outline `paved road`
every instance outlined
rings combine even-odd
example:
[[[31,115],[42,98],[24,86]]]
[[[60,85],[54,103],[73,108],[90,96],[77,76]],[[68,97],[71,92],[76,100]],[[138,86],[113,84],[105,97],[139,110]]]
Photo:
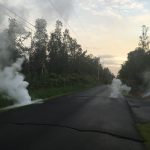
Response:
[[[93,150],[144,150],[143,142],[135,127],[135,123],[132,116],[131,110],[127,103],[124,99],[113,99],[109,98],[109,94],[110,90],[107,86],[100,86],[81,93],[70,96],[65,96],[45,103],[28,106],[21,108],[0,113],[0,148],[3,150],[11,150],[9,149],[18,150]]]
[[[149,123],[150,121],[150,98],[148,97],[149,98],[145,98],[141,99],[143,98],[136,99],[138,98],[134,99],[128,98],[127,100],[131,108],[135,118],[135,121],[138,123]]]

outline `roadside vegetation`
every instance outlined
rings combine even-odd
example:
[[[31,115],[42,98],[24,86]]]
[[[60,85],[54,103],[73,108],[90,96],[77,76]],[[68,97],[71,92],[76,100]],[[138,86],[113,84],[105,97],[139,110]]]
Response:
[[[128,53],[127,61],[125,61],[122,65],[120,70],[118,74],[118,78],[122,80],[121,81],[132,88],[131,94],[135,96],[140,96],[149,89],[150,83],[150,53],[148,36],[147,35],[148,29],[149,28],[144,25],[142,29],[142,36],[140,36],[140,40],[139,45],[135,50]]]
[[[46,28],[47,24],[46,20],[42,19],[37,19],[35,23],[35,27],[36,31],[33,37],[32,43],[30,48],[28,48],[29,57],[24,64],[23,72],[26,76],[31,86],[35,87],[36,86],[41,87],[46,86],[57,87],[79,83],[97,82],[103,82],[108,83],[112,81],[113,75],[108,68],[103,67],[100,62],[100,58],[87,53],[87,50],[83,50],[82,46],[78,43],[76,39],[72,38],[70,34],[68,29],[63,30],[63,25],[61,21],[56,21],[55,29],[48,35]]]
[[[61,21],[56,21],[55,28],[49,35],[47,29],[47,23],[45,19],[37,19],[35,23],[35,32],[36,33],[32,34],[19,25],[16,19],[11,18],[9,21],[9,25],[7,29],[0,33],[0,37],[7,37],[2,39],[1,43],[6,43],[5,48],[11,55],[8,60],[4,60],[2,65],[0,66],[2,70],[16,61],[20,56],[26,58],[22,67],[22,73],[26,76],[25,80],[30,83],[28,88],[32,99],[44,98],[56,96],[80,90],[89,87],[100,84],[110,84],[114,76],[108,68],[103,67],[100,61],[100,57],[96,57],[90,54],[88,54],[87,50],[83,50],[82,46],[77,42],[77,40],[71,37],[70,33],[68,29],[63,29],[63,25]],[[13,104],[10,100],[1,96],[0,99],[0,107],[4,107]],[[31,42],[28,46],[25,44],[27,40]]]
[[[138,46],[135,50],[128,53],[127,61],[125,61],[122,65],[120,70],[118,73],[118,78],[125,84],[131,87],[132,91],[131,89],[130,96],[133,97],[141,97],[146,94],[146,96],[150,96],[150,91],[149,93],[150,87],[150,53],[149,44],[150,44],[147,33],[148,31],[148,27],[147,27],[144,25],[143,24],[142,30],[142,34],[140,37],[139,48]],[[146,123],[144,124],[138,124],[137,127],[138,129],[145,141],[146,148],[149,150],[150,150],[150,123]],[[143,101],[146,101],[146,99],[143,99]]]
[[[45,87],[41,88],[34,89],[36,88],[34,88],[30,90],[30,94],[33,99],[33,100],[40,99],[48,98],[49,99],[54,98],[60,96],[71,94],[77,92],[79,92],[85,90],[89,88],[91,88],[97,85],[95,82],[95,84],[91,83],[93,84],[79,84],[61,87],[57,87],[43,88]]]
[[[73,85],[69,85],[58,87],[35,87],[29,88],[29,93],[32,98],[33,101],[39,99],[47,99],[51,100],[53,98],[65,95],[72,94],[76,92],[79,92],[95,86],[100,85],[96,83],[90,83],[82,84],[84,83],[80,83]],[[7,97],[0,96],[0,108],[6,107],[14,104],[14,100],[6,98]]]
[[[146,123],[144,124],[138,124],[137,126],[139,130],[139,131],[144,139],[145,141],[145,143],[147,150],[150,150],[150,123]]]
[[[0,108],[11,105],[15,104],[14,103],[11,99],[6,98],[1,95],[0,96]]]

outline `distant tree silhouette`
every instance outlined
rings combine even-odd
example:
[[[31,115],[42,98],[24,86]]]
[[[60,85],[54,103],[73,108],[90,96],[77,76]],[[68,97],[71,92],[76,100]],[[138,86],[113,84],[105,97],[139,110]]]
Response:
[[[142,28],[142,35],[138,38],[140,38],[139,46],[144,49],[147,50],[149,50],[149,45],[150,43],[149,38],[147,34],[149,29],[146,25],[143,25]]]
[[[145,81],[144,76],[146,72],[150,71],[150,52],[149,47],[148,32],[148,27],[144,25],[142,27],[142,34],[140,37],[139,47],[137,48],[133,51],[129,53],[128,52],[128,57],[127,61],[123,64],[118,74],[118,76],[123,82],[132,87],[132,91],[144,91],[148,85],[150,83],[145,83]]]
[[[36,20],[36,24],[35,26],[36,30],[35,34],[33,38],[32,45],[32,53],[30,53],[30,62],[31,70],[38,79],[42,78],[44,75],[46,71],[46,59],[47,57],[46,50],[48,39],[47,31],[46,28],[47,24],[46,20],[42,19],[38,19]]]

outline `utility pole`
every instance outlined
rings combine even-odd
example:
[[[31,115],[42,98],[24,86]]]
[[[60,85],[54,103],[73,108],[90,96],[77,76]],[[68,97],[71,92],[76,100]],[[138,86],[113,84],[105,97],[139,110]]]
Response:
[[[149,51],[149,45],[150,43],[149,38],[147,34],[149,29],[146,25],[143,25],[142,28],[142,35],[138,38],[140,39],[139,43],[139,47],[140,47],[147,51],[148,49]]]
[[[100,79],[100,70],[99,69],[100,59],[98,59],[97,64],[97,78],[98,82]]]

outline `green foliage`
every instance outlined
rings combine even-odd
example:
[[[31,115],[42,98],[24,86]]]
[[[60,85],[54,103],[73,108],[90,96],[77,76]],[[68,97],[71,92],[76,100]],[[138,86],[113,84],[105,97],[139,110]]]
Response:
[[[77,74],[64,74],[64,75],[52,73],[50,74],[45,78],[41,81],[42,80],[36,81],[38,80],[32,81],[32,83],[30,85],[31,89],[33,87],[39,88],[37,87],[63,87],[72,85],[85,84],[97,83],[101,83],[102,82],[97,82],[97,80],[89,75],[84,76]]]
[[[109,70],[105,68],[104,69],[100,63],[100,58],[85,54],[88,52],[82,49],[81,45],[77,43],[76,39],[73,39],[70,35],[68,28],[67,30],[66,28],[64,32],[62,32],[62,26],[63,28],[62,22],[58,20],[56,23],[55,29],[50,35],[49,40],[48,38],[46,30],[46,26],[47,24],[45,20],[41,19],[37,19],[36,24],[36,32],[34,36],[32,44],[33,44],[30,51],[32,52],[30,56],[29,62],[26,66],[28,65],[30,69],[29,73],[26,73],[31,84],[38,84],[38,85],[42,84],[54,86],[63,86],[76,83],[77,82],[88,82],[87,77],[91,82],[91,80],[95,81],[97,80],[101,82],[108,83],[110,83],[113,78],[113,76]],[[55,77],[53,79],[52,73]]]
[[[50,88],[46,87],[48,88],[43,87],[37,88],[33,88],[29,90],[30,92],[30,94],[33,100],[35,99],[35,100],[40,98],[42,99],[47,98],[51,98],[64,95],[69,94],[74,92],[78,92],[87,89],[85,88],[89,88],[97,84],[80,84],[82,83],[74,85],[70,85],[63,87],[48,87]]]
[[[150,123],[145,123],[147,124],[138,124],[137,126],[141,134],[145,141],[145,143],[147,150],[150,150]]]
[[[55,29],[48,37],[46,26],[47,28],[47,23],[45,19],[37,19],[35,23],[35,28],[36,32],[34,34],[32,39],[31,33],[26,31],[15,19],[9,19],[9,25],[8,29],[4,31],[5,36],[0,34],[0,40],[3,39],[4,46],[10,55],[6,61],[7,62],[3,62],[3,56],[0,57],[0,66],[4,67],[9,65],[15,62],[18,57],[27,56],[24,63],[22,72],[26,75],[26,79],[30,84],[30,90],[35,89],[36,95],[42,98],[49,96],[57,95],[71,90],[72,92],[74,89],[80,89],[80,86],[87,85],[92,85],[96,83],[110,83],[114,76],[109,70],[108,68],[103,68],[100,62],[100,58],[92,55],[88,55],[86,50],[83,50],[81,45],[77,41],[76,39],[72,38],[70,34],[68,29],[63,30],[63,26],[62,22],[58,20],[56,23]],[[31,37],[31,47],[26,47],[23,42],[27,38]],[[0,105],[3,106],[11,104],[10,102],[1,97]],[[42,91],[38,93],[37,92],[39,88]],[[48,89],[52,90],[49,95]],[[38,94],[42,92],[42,96]],[[60,89],[60,93],[57,91]]]
[[[9,100],[1,95],[0,96],[0,108],[5,107],[11,105],[13,105],[13,101]]]
[[[144,74],[148,71],[150,71],[150,53],[148,50],[147,53],[144,49],[140,48],[137,48],[136,50],[129,53],[128,55],[128,59],[122,66],[120,71],[119,72],[118,76],[123,82],[129,86],[131,86],[133,91],[141,91],[147,87],[148,86],[144,79]]]
[[[36,24],[35,26],[36,30],[35,34],[33,38],[30,56],[29,55],[30,59],[29,58],[30,74],[31,72],[32,76],[36,76],[37,80],[38,79],[42,78],[46,71],[46,60],[47,56],[46,52],[46,48],[48,37],[46,28],[47,24],[47,22],[43,19],[38,19],[36,20]]]

